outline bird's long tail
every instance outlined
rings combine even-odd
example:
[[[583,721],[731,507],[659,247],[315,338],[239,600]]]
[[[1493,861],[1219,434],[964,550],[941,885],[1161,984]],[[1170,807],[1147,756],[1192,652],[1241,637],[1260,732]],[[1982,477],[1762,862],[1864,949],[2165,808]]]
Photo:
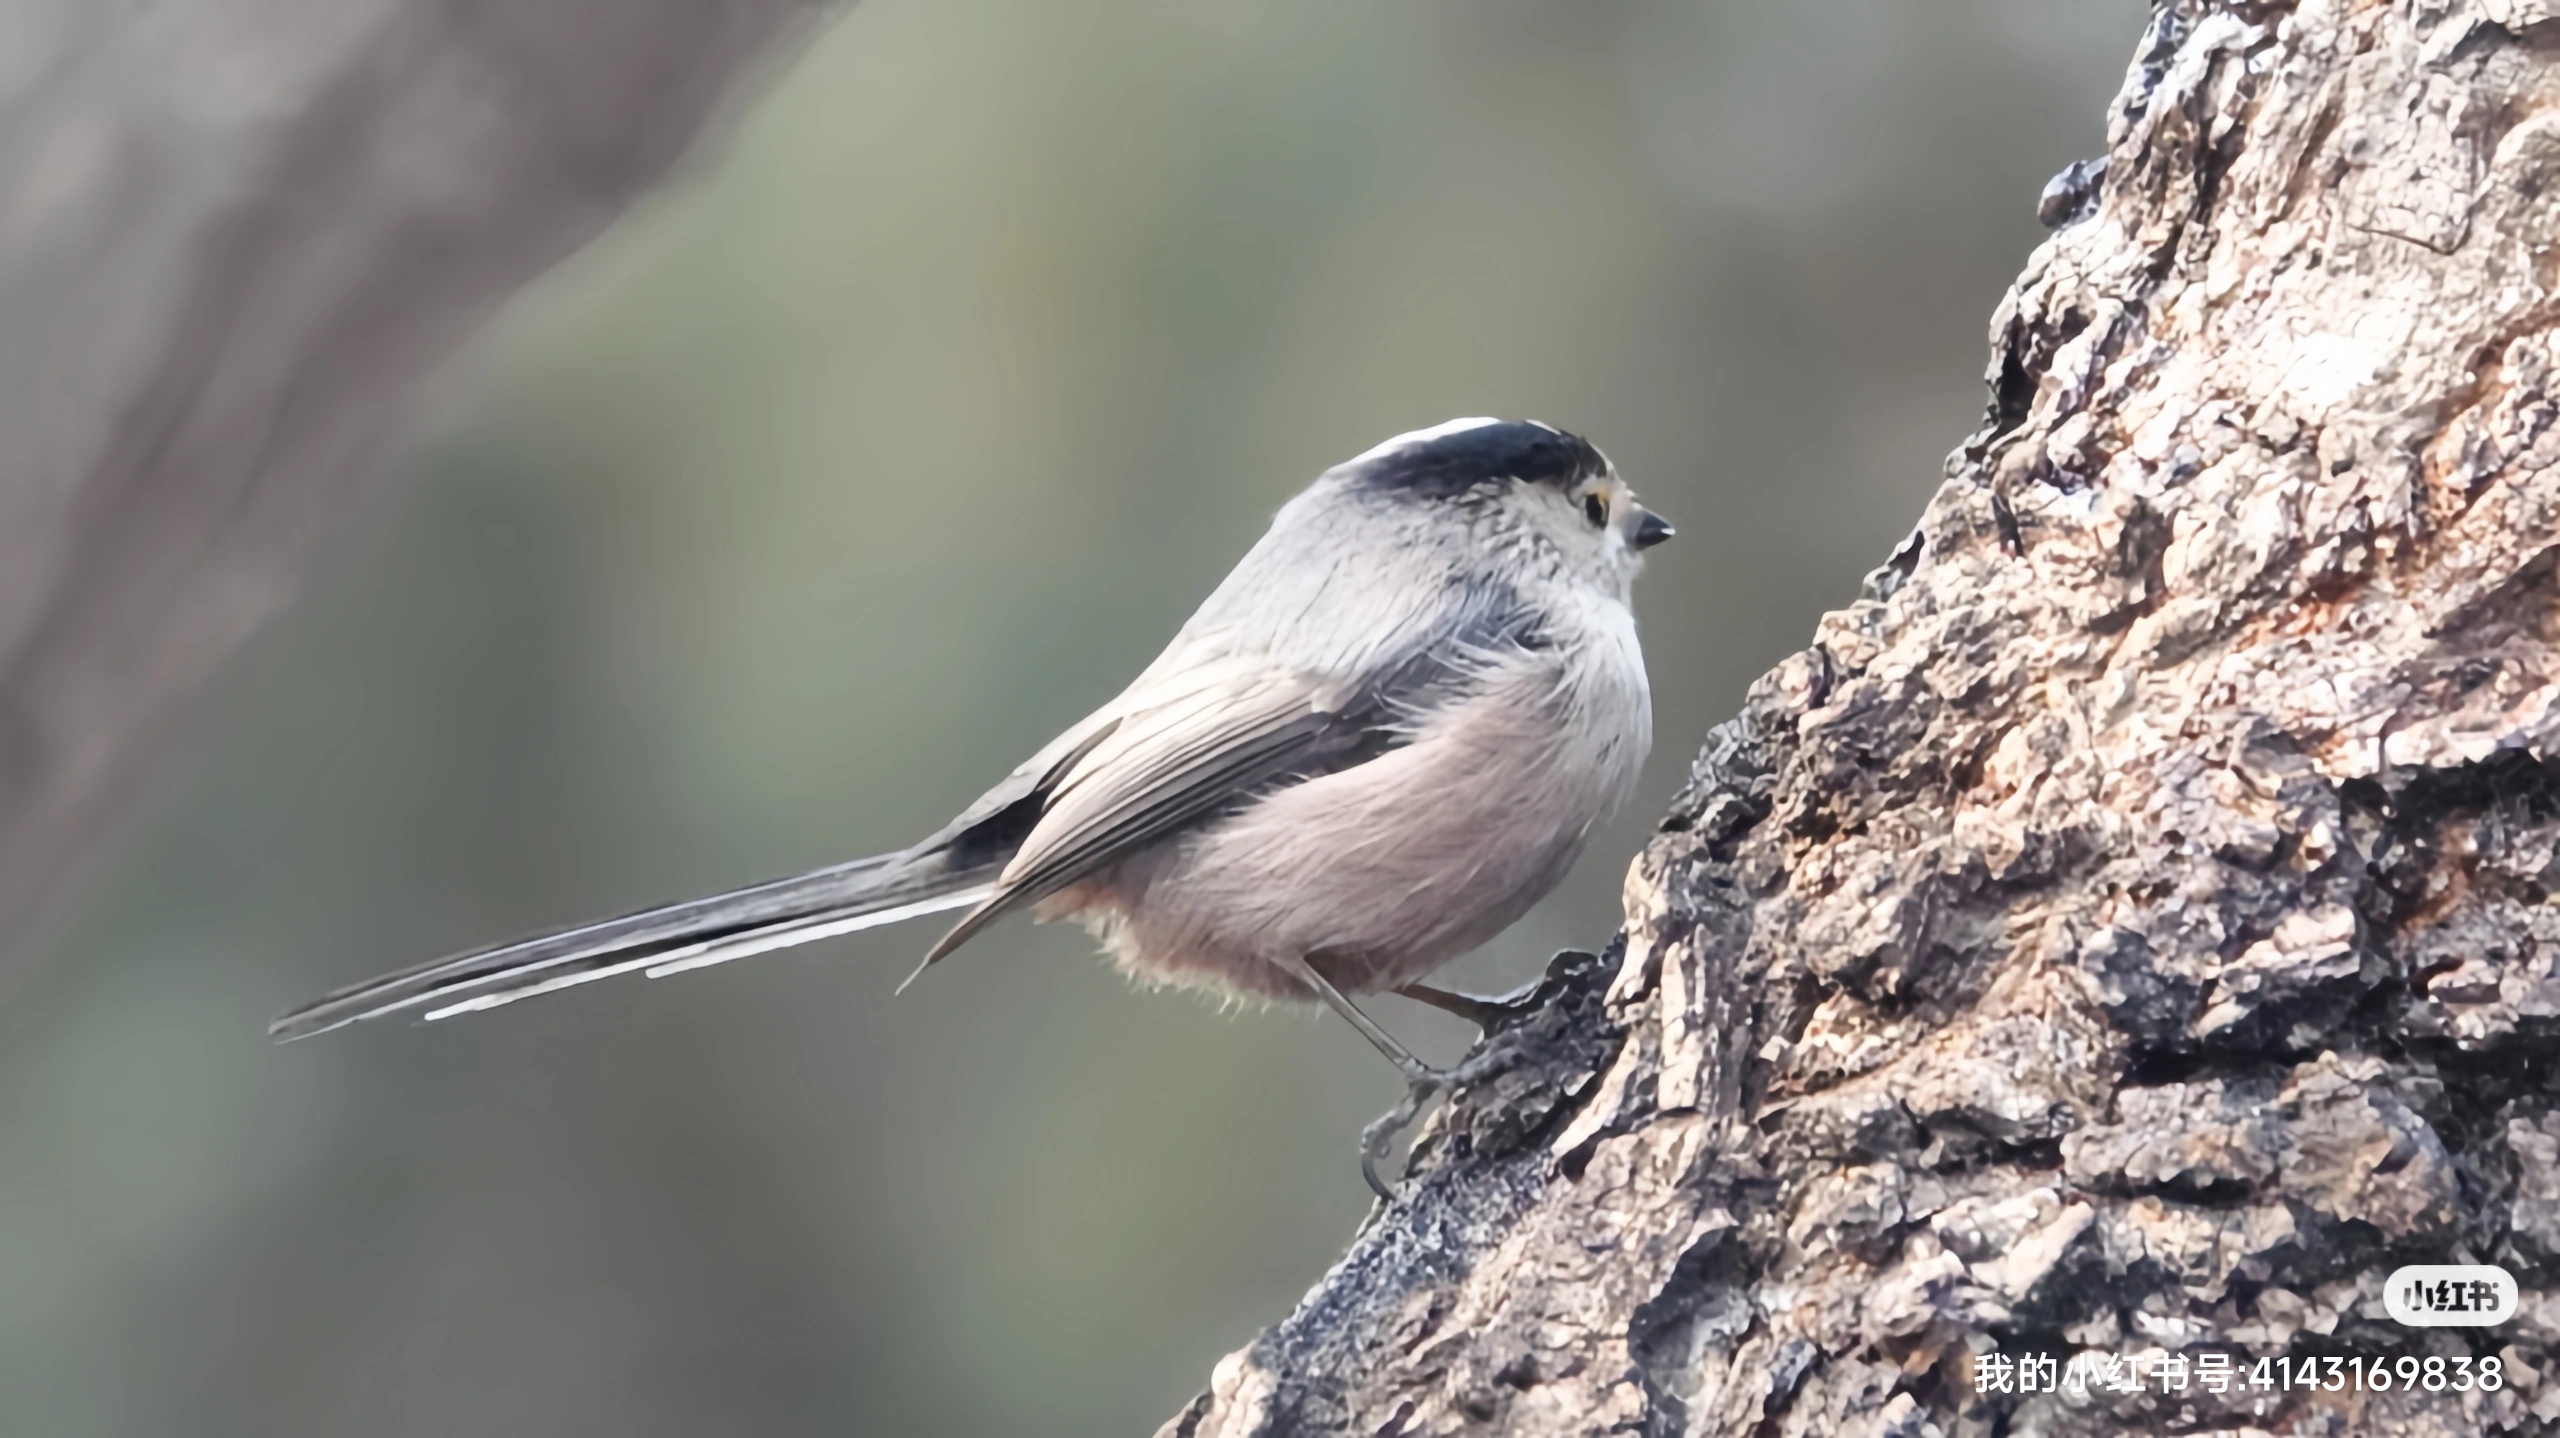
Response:
[[[334,992],[276,1018],[269,1027],[270,1038],[285,1043],[365,1019],[422,1009],[428,1021],[488,1008],[636,970],[657,977],[980,902],[987,897],[1001,862],[962,869],[945,850],[912,850],[858,861],[442,959]]]

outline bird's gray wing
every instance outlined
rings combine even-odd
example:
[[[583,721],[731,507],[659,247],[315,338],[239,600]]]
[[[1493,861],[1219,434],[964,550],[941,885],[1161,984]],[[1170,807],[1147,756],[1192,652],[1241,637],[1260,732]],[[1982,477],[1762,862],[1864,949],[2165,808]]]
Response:
[[[1215,673],[1193,673],[1171,691],[1127,696],[1114,732],[1077,759],[1043,798],[1042,811],[985,900],[929,951],[916,972],[938,961],[1001,915],[1070,885],[1124,854],[1208,817],[1244,795],[1359,745],[1370,736],[1337,705],[1325,705],[1318,683],[1283,672],[1222,665]]]
[[[1371,671],[1352,681],[1251,656],[1160,666],[1111,708],[1117,726],[1063,766],[1041,800],[1042,810],[985,900],[937,943],[916,971],[929,967],[1001,915],[1067,887],[1151,843],[1211,818],[1269,787],[1348,768],[1407,741],[1415,714],[1449,701],[1497,656],[1539,644],[1534,619],[1503,594],[1442,607],[1438,619],[1368,657]]]

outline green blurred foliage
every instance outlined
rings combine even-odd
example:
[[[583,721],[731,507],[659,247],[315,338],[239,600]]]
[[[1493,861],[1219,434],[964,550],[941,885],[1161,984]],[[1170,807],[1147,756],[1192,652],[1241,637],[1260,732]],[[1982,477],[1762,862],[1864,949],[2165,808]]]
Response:
[[[1321,1273],[1366,1210],[1352,1141],[1397,1082],[1341,1024],[1128,990],[1075,930],[1009,925],[892,1002],[930,928],[911,925],[679,980],[602,986],[458,1025],[372,1028],[270,1051],[262,1020],[313,990],[493,937],[893,846],[917,835],[1132,674],[1306,478],[1388,434],[1465,413],[1535,416],[1589,433],[1681,531],[1640,587],[1661,743],[1640,799],[1553,900],[1452,977],[1500,986],[1612,931],[1622,872],[1702,735],[1907,529],[1979,408],[1985,316],[2033,242],[2038,185],[2098,143],[2139,0],[1723,3],[870,0],[825,34],[687,178],[517,304],[423,421],[402,504],[352,527],[292,615],[225,676],[80,928],[0,1016],[0,1383],[9,1434],[1144,1433]],[[1386,1000],[1387,1021],[1454,1055],[1464,1030]]]

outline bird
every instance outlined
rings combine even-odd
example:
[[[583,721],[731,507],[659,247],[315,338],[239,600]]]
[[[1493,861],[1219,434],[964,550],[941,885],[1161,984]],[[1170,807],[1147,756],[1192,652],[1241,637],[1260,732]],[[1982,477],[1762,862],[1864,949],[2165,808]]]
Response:
[[[1650,690],[1631,601],[1645,553],[1674,534],[1587,439],[1541,422],[1473,417],[1400,434],[1326,470],[1278,511],[1268,529],[1138,677],[925,838],[905,849],[455,955],[334,991],[277,1017],[269,1033],[279,1043],[401,1013],[439,1021],[633,972],[661,977],[938,912],[966,911],[927,951],[900,990],[990,925],[1014,913],[1081,922],[1122,969],[1145,984],[1203,988],[1248,999],[1330,1006],[1422,1090],[1446,1081],[1353,1000],[1390,990],[1484,1021],[1487,1001],[1424,984],[1429,973],[1508,928],[1563,879],[1597,829],[1632,793],[1652,740]]]

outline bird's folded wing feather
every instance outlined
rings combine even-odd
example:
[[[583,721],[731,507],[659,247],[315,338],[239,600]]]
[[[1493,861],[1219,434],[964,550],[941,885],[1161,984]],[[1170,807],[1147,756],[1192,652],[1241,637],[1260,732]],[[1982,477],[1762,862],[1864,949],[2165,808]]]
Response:
[[[1324,700],[1304,678],[1267,673],[1200,688],[1125,718],[1119,730],[1072,768],[1051,795],[1043,814],[999,879],[1003,889],[1037,896],[1073,882],[1099,864],[1189,824],[1337,749],[1349,748],[1361,721]]]
[[[1180,672],[1179,680],[1123,696],[1115,729],[1066,766],[1047,796],[1043,812],[999,877],[995,893],[940,941],[923,962],[929,966],[1001,914],[1066,887],[1139,848],[1201,820],[1274,782],[1354,758],[1370,738],[1371,707],[1328,693],[1324,682],[1247,660]]]
[[[1228,647],[1213,625],[1192,647],[1180,640],[1106,711],[1117,722],[1057,765],[1040,799],[1041,811],[987,897],[926,954],[917,975],[1004,913],[1051,894],[1276,784],[1350,767],[1411,738],[1411,722],[1477,687],[1484,674],[1543,644],[1536,615],[1505,587],[1475,584],[1444,588],[1437,599],[1389,619],[1390,635],[1356,659],[1318,646],[1309,664],[1294,664],[1269,652]]]

